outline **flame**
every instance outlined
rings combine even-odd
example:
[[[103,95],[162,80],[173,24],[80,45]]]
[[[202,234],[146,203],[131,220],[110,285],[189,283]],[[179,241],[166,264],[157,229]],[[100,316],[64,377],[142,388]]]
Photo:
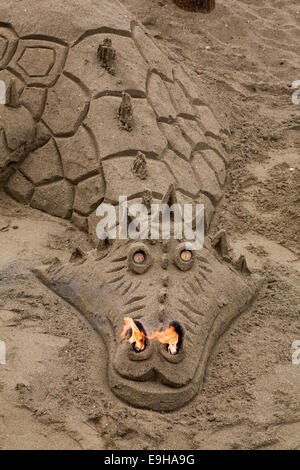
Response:
[[[133,345],[134,349],[139,352],[145,349],[145,334],[141,331],[139,329],[132,318],[128,317],[124,317],[124,327],[122,332],[120,336],[125,338],[126,333],[131,330],[131,335],[129,339],[128,340],[131,345]]]
[[[172,354],[176,354],[177,352],[177,345],[179,340],[179,336],[174,327],[175,326],[169,326],[166,330],[162,331],[154,331],[149,338],[150,339],[155,339],[159,341],[164,344],[168,344],[168,351]]]

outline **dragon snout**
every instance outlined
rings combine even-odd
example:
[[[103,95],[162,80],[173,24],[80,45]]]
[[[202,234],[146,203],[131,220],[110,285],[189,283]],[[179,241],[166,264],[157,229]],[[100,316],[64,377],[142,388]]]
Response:
[[[153,329],[141,321],[136,321],[137,325],[142,328],[146,335],[144,347],[140,350],[135,349],[134,342],[130,343],[132,331],[128,331],[128,335],[123,337],[117,346],[110,370],[110,380],[111,388],[118,397],[135,406],[157,410],[171,410],[182,406],[192,399],[198,389],[193,379],[195,373],[193,361],[189,353],[188,338],[185,338],[184,330],[178,322],[172,320],[165,328]],[[176,350],[171,348],[176,346]]]
[[[172,321],[166,328],[154,329],[149,333],[147,328],[139,321],[125,318],[124,330],[121,334],[121,341],[117,348],[114,362],[115,368],[120,375],[127,379],[139,381],[157,380],[163,383],[172,384],[172,380],[170,380],[172,366],[180,363],[185,358],[184,343],[184,330],[178,322]],[[178,373],[177,371],[174,375],[177,379],[174,380],[174,386],[178,386]]]

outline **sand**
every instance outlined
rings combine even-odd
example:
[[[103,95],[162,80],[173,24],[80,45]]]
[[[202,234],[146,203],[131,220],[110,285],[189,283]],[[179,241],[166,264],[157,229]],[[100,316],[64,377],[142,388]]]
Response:
[[[67,261],[73,247],[89,248],[87,238],[70,223],[21,205],[2,192],[0,203],[0,253],[2,262],[0,292],[0,340],[6,341],[9,352],[6,365],[0,365],[0,448],[5,449],[258,449],[299,449],[300,431],[300,366],[292,364],[292,342],[300,340],[299,307],[299,146],[299,109],[292,101],[292,84],[299,76],[300,9],[296,1],[265,1],[218,1],[216,9],[209,15],[199,15],[178,10],[171,1],[127,0],[122,2],[136,15],[173,61],[180,62],[193,69],[203,95],[230,131],[228,146],[232,159],[224,194],[212,230],[225,229],[233,253],[246,253],[250,268],[261,271],[265,281],[252,308],[237,319],[219,341],[210,360],[202,389],[191,403],[178,411],[165,413],[136,409],[121,402],[112,394],[107,384],[107,361],[105,348],[98,336],[78,312],[39,283],[31,271],[37,264],[55,256]]]

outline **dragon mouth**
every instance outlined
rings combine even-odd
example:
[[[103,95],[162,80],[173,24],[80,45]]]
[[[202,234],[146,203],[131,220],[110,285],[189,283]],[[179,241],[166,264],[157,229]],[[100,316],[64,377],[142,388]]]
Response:
[[[192,400],[197,392],[198,388],[193,382],[187,384],[180,387],[173,387],[162,382],[161,379],[157,373],[153,374],[152,380],[142,381],[134,380],[123,377],[117,372],[115,370],[111,370],[109,376],[109,381],[111,389],[119,399],[129,404],[138,408],[144,408],[156,411],[171,411],[182,407]]]

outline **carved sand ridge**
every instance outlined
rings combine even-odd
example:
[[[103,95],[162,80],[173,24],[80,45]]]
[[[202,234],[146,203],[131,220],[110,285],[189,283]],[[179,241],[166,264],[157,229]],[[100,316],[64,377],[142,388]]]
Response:
[[[229,158],[223,144],[226,132],[207,104],[199,100],[197,88],[190,75],[179,65],[171,63],[146,32],[117,1],[99,0],[97,9],[90,0],[72,2],[62,13],[59,0],[45,1],[42,14],[36,1],[22,0],[22,16],[13,1],[9,0],[0,9],[0,41],[5,45],[0,50],[0,79],[9,85],[9,98],[1,116],[0,143],[0,175],[7,191],[16,200],[58,217],[71,219],[78,228],[87,232],[96,247],[99,243],[95,230],[98,219],[94,211],[102,201],[118,204],[119,195],[126,195],[131,202],[157,202],[204,203],[207,241],[204,249],[196,255],[189,270],[182,266],[179,256],[183,240],[132,242],[128,240],[115,241],[112,245],[105,244],[88,255],[74,254],[67,265],[57,264],[35,272],[43,282],[85,315],[107,344],[109,355],[109,383],[116,395],[134,405],[159,410],[171,410],[182,406],[194,396],[201,384],[210,353],[217,339],[230,324],[251,302],[255,290],[246,262],[241,260],[234,266],[226,253],[226,242],[223,234],[211,247],[208,236],[211,220],[221,198]],[[125,315],[140,320],[147,333],[165,327],[176,320],[185,331],[181,353],[171,357],[156,344],[152,344],[139,354],[134,353],[124,339],[120,344],[119,337]],[[148,254],[144,272],[135,270],[130,257],[134,250],[141,250]],[[176,2],[195,5],[199,2]],[[32,11],[36,20],[31,24]]]

